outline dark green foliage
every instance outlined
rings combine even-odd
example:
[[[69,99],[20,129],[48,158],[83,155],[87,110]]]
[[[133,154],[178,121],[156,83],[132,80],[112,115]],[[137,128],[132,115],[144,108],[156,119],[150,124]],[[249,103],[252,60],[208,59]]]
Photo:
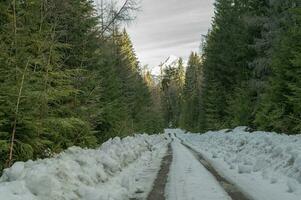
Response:
[[[84,147],[95,147],[111,137],[118,136],[124,136],[137,132],[146,132],[153,133],[162,131],[162,121],[151,108],[153,104],[150,90],[144,81],[130,40],[126,33],[116,34],[119,28],[115,25],[121,22],[119,17],[104,30],[105,24],[101,24],[91,0],[33,0],[29,1],[1,1],[0,6],[0,164],[0,170],[15,161],[42,158],[61,151],[73,145]],[[123,15],[122,19],[127,18],[124,14],[129,12],[122,11]],[[133,9],[129,6],[124,9]]]
[[[184,94],[181,117],[181,126],[187,130],[198,131],[227,128],[244,125],[259,129],[270,130],[292,134],[301,132],[300,88],[301,62],[300,5],[300,1],[294,0],[265,1],[257,0],[246,0],[242,1],[230,0],[216,0],[215,7],[215,15],[212,27],[205,39],[202,58],[202,70],[196,74],[192,73],[192,66],[188,67],[186,74],[186,87],[184,87]],[[201,84],[194,82],[196,76],[204,77]],[[194,87],[199,88],[199,92],[188,92]],[[197,112],[201,113],[199,119],[195,117]],[[197,126],[196,122],[203,125]]]
[[[164,116],[165,126],[170,127],[178,127],[180,122],[181,105],[183,88],[184,86],[185,77],[185,73],[182,59],[179,59],[177,66],[167,66],[167,67],[164,71],[163,76],[161,81],[162,99],[161,97],[162,103],[162,107]]]
[[[2,121],[0,129],[2,133],[0,138],[8,143],[14,135],[14,141],[13,146],[9,145],[12,150],[12,160],[8,159],[9,164],[13,161],[47,156],[46,151],[57,152],[72,145],[93,146],[96,144],[95,139],[91,132],[89,123],[75,113],[70,106],[74,96],[79,93],[79,89],[74,87],[72,79],[75,77],[77,69],[65,68],[64,56],[61,52],[71,47],[67,42],[58,40],[62,31],[58,19],[53,16],[52,8],[58,6],[55,1],[51,2],[45,1],[38,1],[22,2],[16,1],[15,14],[13,9],[6,10],[12,17],[12,21],[8,20],[6,24],[2,24],[1,43],[1,59],[0,63],[1,75],[1,105]],[[4,157],[7,161],[8,154]],[[15,5],[12,3],[11,8]]]
[[[212,29],[208,35],[205,47],[204,48],[204,80],[205,78],[204,87],[204,103],[206,116],[207,126],[210,129],[216,129],[225,128],[227,124],[228,113],[226,108],[229,106],[229,102],[234,96],[233,92],[236,84],[240,84],[243,79],[248,65],[246,57],[250,55],[248,45],[248,39],[247,28],[244,23],[242,15],[246,12],[243,6],[240,2],[233,3],[232,1],[224,0],[220,0],[215,3],[216,9],[216,14],[214,20]]]
[[[271,59],[271,68],[272,74],[269,80],[265,95],[263,95],[259,110],[256,116],[256,123],[260,128],[283,132],[297,133],[301,131],[300,126],[301,118],[300,113],[300,102],[301,98],[300,94],[301,82],[300,76],[301,70],[301,39],[301,8],[297,9],[291,9],[288,11],[284,11],[283,15],[287,16],[286,24],[282,24],[282,29],[284,30],[274,48],[273,55]]]
[[[203,113],[202,98],[202,89],[201,91],[202,86],[203,76],[201,59],[195,52],[190,55],[186,72],[184,88],[183,89],[183,93],[181,109],[180,126],[185,129],[191,131],[195,131],[204,129],[204,124],[202,124],[202,119],[204,118]]]
[[[253,116],[253,109],[254,103],[252,98],[252,94],[250,92],[248,87],[246,86],[242,86],[235,89],[233,98],[229,101],[229,107],[227,108],[227,112],[229,117],[228,122],[229,123],[231,127],[244,126],[249,126],[252,124]]]

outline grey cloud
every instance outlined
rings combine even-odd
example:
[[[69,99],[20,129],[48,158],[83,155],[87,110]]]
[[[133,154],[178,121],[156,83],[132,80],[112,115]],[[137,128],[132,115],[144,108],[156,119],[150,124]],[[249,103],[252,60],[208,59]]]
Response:
[[[190,38],[185,38],[169,40],[164,41],[156,43],[149,44],[144,46],[141,50],[145,51],[154,49],[154,48],[158,49],[159,48],[170,48],[176,46],[180,46],[184,44],[194,43],[196,40],[200,39],[199,37],[193,38],[195,37],[188,37]]]
[[[198,51],[201,40],[201,35],[206,34],[210,26],[212,17],[214,13],[213,8],[213,4],[214,0],[142,0],[141,8],[141,12],[138,13],[137,20],[128,27],[129,33],[134,44],[137,55],[142,64],[148,64],[152,67],[156,66],[167,58],[170,54],[187,58],[191,51]]]

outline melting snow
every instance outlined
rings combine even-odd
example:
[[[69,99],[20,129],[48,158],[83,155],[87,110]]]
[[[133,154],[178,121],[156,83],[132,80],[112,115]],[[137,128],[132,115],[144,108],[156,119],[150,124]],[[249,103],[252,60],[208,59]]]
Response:
[[[155,178],[160,166],[160,162],[165,153],[167,142],[163,135],[152,136],[144,135],[137,135],[133,137],[127,137],[123,139],[117,138],[112,139],[105,143],[98,149],[82,149],[78,147],[72,147],[53,158],[34,161],[20,162],[15,163],[11,168],[5,170],[0,180],[0,199],[7,200],[69,200],[73,199],[96,200],[120,200],[132,198],[134,196],[146,197],[152,187],[152,183]],[[137,190],[139,194],[136,194]]]
[[[257,131],[250,133],[245,131],[245,127],[239,127],[233,130],[212,131],[204,134],[186,134],[182,131],[178,131],[177,135],[196,150],[202,154],[222,175],[235,184],[250,196],[257,200],[301,200],[301,135],[288,136],[288,135]]]

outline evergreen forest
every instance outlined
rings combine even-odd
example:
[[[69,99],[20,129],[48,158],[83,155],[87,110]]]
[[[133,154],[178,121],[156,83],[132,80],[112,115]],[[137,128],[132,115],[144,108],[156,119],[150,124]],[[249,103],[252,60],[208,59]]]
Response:
[[[176,66],[169,66],[163,69],[159,78],[155,78],[148,69],[142,67],[136,55],[134,47],[125,25],[135,19],[135,13],[140,9],[136,0],[126,0],[121,7],[112,2],[101,1],[101,5],[96,6],[92,0],[2,0],[0,4],[0,171],[18,161],[50,157],[72,146],[95,148],[111,137],[124,137],[137,133],[160,134],[166,127],[179,128],[192,132],[203,132],[247,125],[252,130],[261,130],[292,134],[301,133],[301,4],[299,0],[215,0],[215,15],[208,33],[203,38],[199,52],[192,52],[186,67],[180,58]]]

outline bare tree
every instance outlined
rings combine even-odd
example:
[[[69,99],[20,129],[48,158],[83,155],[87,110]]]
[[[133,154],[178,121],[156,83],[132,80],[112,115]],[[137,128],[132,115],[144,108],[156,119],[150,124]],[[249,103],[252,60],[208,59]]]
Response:
[[[118,5],[117,1],[111,1],[109,2],[105,0],[100,0],[100,5],[98,5],[99,9],[98,9],[100,13],[101,27],[100,35],[103,37],[105,34],[107,32],[114,29],[120,23],[132,21],[135,17],[133,13],[138,10],[139,10],[138,1],[136,0],[124,0],[123,4],[122,5]]]

